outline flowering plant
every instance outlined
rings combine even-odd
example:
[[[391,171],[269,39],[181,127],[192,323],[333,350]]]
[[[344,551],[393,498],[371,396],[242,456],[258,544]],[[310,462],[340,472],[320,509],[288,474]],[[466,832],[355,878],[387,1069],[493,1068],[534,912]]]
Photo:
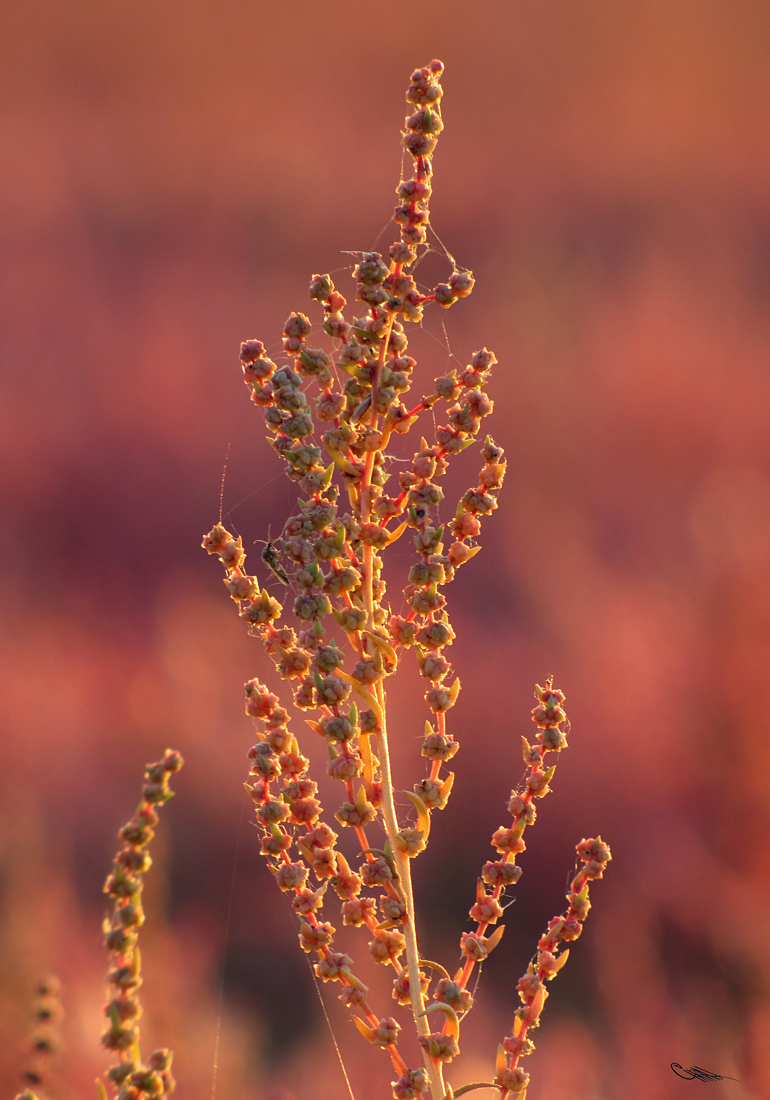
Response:
[[[601,878],[611,853],[600,837],[577,845],[580,865],[569,886],[567,910],[552,920],[517,988],[520,1000],[512,1030],[497,1048],[494,1080],[451,1089],[443,1069],[458,1054],[461,1021],[474,1004],[468,984],[475,967],[500,943],[504,894],[521,876],[515,857],[526,848],[522,833],[536,818],[536,802],[550,792],[555,766],[544,759],[566,747],[564,696],[549,679],[536,689],[535,744],[522,737],[526,776],[507,802],[512,821],[491,837],[497,856],[483,865],[470,915],[475,927],[461,936],[459,963],[452,972],[421,957],[416,934],[410,862],[427,846],[433,812],[445,808],[455,776],[445,768],[459,748],[446,719],[461,690],[445,652],[455,638],[442,590],[477,552],[481,520],[495,509],[506,466],[503,450],[487,435],[477,484],[468,489],[445,524],[437,518],[444,494],[439,482],[452,457],[473,443],[494,404],[484,389],[497,358],[484,347],[473,354],[467,368],[437,377],[429,393],[414,403],[405,402],[418,364],[407,352],[406,322],[419,322],[430,302],[447,309],[473,290],[473,275],[455,266],[448,280],[424,292],[412,274],[426,247],[434,152],[441,129],[441,62],[414,71],[408,89],[404,147],[412,160],[413,176],[400,182],[394,218],[400,232],[385,258],[377,252],[362,253],[353,273],[362,315],[345,320],[346,301],[328,274],[312,276],[308,295],[323,308],[322,326],[330,349],[309,346],[313,323],[304,313],[292,312],[283,328],[284,364],[277,365],[257,338],[242,343],[240,359],[251,399],[263,412],[269,440],[302,495],[279,540],[265,545],[261,562],[293,595],[294,627],[282,623],[283,605],[246,569],[243,543],[218,522],[202,542],[225,565],[225,584],[250,632],[261,638],[283,681],[294,681],[293,702],[328,748],[327,773],[344,788],[334,821],[357,838],[355,867],[338,847],[339,835],[326,820],[287,708],[258,678],[246,683],[246,713],[255,720],[259,740],[251,747],[248,789],[262,833],[262,851],[279,888],[289,896],[299,922],[300,946],[315,959],[314,972],[323,983],[336,982],[363,1038],[387,1052],[396,1074],[392,1094],[399,1100],[425,1095],[440,1100],[484,1086],[523,1098],[529,1079],[518,1061],[534,1048],[528,1033],[538,1026],[549,982],[561,969],[589,911],[589,881]],[[426,683],[425,772],[408,793],[410,822],[398,810],[391,771],[386,686],[405,650],[412,650]],[[322,911],[330,894],[337,894],[342,923],[366,930],[371,958],[393,970],[393,999],[410,1010],[424,1064],[411,1067],[400,1053],[398,1019],[377,1011],[350,955],[335,949],[335,928]],[[405,435],[440,402],[447,403],[446,424],[436,429],[431,444],[423,436],[393,495],[386,493],[388,447],[395,435]],[[416,555],[403,590],[403,614],[394,613],[385,598],[383,555],[409,529]],[[426,970],[438,974],[432,990]],[[318,437],[313,418],[326,427]]]

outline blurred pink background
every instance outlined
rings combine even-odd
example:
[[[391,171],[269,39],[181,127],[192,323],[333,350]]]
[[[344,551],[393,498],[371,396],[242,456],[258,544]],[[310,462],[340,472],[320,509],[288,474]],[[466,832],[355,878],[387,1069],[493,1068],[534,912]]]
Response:
[[[173,745],[187,758],[155,842],[146,896],[143,1048],[172,1045],[181,1098],[209,1097],[218,1038],[217,1096],[231,1100],[335,1100],[347,1093],[291,916],[261,863],[242,787],[252,733],[241,702],[244,679],[271,676],[261,646],[247,637],[199,538],[218,518],[223,459],[229,445],[223,519],[250,543],[282,528],[293,498],[240,379],[238,342],[258,336],[276,351],[290,310],[314,311],[306,293],[311,273],[328,271],[352,299],[350,250],[387,249],[408,74],[435,56],[445,63],[444,131],[436,154],[432,225],[450,252],[477,277],[474,295],[413,334],[424,382],[484,344],[497,353],[492,430],[511,460],[499,511],[485,524],[481,552],[446,593],[458,639],[450,655],[464,687],[452,724],[461,744],[454,795],[415,866],[424,954],[453,966],[477,874],[521,770],[520,733],[529,734],[533,683],[553,671],[573,724],[569,747],[532,831],[505,938],[485,970],[449,1079],[456,1085],[491,1076],[496,1044],[511,1025],[517,982],[548,919],[560,911],[577,840],[600,832],[614,853],[580,941],[553,986],[531,1060],[530,1100],[674,1100],[708,1088],[710,1098],[770,1096],[770,748],[766,698],[770,645],[770,8],[764,0],[554,0],[442,5],[184,0],[5,0],[0,11],[0,295],[2,538],[0,1090],[17,1092],[34,982],[52,970],[64,981],[65,1041],[51,1097],[85,1098],[107,1063],[98,1045],[106,963],[100,944],[101,890],[119,827],[135,807],[143,765]],[[388,1059],[366,1048],[328,989],[327,1001],[357,1100],[388,1096]],[[397,727],[396,786],[409,787],[422,772],[417,749],[424,719],[416,674],[389,688]],[[690,1085],[671,1073],[672,1060],[741,1080]],[[457,462],[447,505],[471,483],[480,461],[472,450]],[[417,274],[434,283],[449,267],[433,255]]]

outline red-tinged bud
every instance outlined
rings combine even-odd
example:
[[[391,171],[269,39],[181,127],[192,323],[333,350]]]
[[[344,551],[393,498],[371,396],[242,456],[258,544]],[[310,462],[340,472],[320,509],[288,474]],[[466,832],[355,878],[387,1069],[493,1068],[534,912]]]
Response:
[[[270,798],[267,802],[255,804],[255,813],[260,823],[266,826],[279,823],[285,820],[289,817],[289,807],[282,802]]]
[[[285,336],[288,337],[303,339],[308,335],[311,330],[311,324],[309,318],[301,313],[292,312],[285,323],[283,331]]]
[[[304,798],[292,801],[290,806],[291,812],[291,822],[294,824],[311,824],[315,823],[320,815],[322,807],[320,801],[314,798]]]
[[[425,837],[422,831],[416,828],[405,828],[396,833],[396,844],[399,850],[410,859],[415,856],[426,848]]]
[[[403,934],[394,930],[377,929],[374,934],[374,939],[368,944],[370,954],[375,961],[384,964],[396,959],[405,951],[405,938]]]
[[[275,877],[279,887],[282,891],[297,890],[303,888],[307,879],[308,873],[308,869],[302,864],[296,863],[280,864],[275,873]]]
[[[438,760],[447,761],[453,757],[459,749],[459,745],[455,740],[452,735],[448,734],[444,735],[436,733],[430,733],[425,737],[422,748],[422,755],[426,756],[429,760]]]
[[[585,863],[595,862],[599,864],[605,864],[612,858],[609,847],[599,837],[582,840],[577,846],[576,851],[581,860]]]
[[[358,927],[368,922],[373,916],[376,909],[376,903],[375,899],[366,897],[356,897],[343,902],[341,909],[344,924]]]
[[[414,157],[426,157],[432,155],[437,143],[437,137],[432,134],[409,131],[404,138],[404,145],[408,152]]]
[[[321,947],[325,946],[331,942],[336,930],[330,923],[326,922],[315,925],[302,921],[300,925],[300,931],[299,936],[301,949],[307,953]]]
[[[255,339],[250,339],[241,343],[240,350],[240,358],[243,363],[251,363],[263,357],[266,351],[264,344],[260,341]]]
[[[517,1067],[513,1069],[508,1069],[495,1077],[495,1083],[501,1090],[510,1092],[515,1095],[524,1093],[529,1083],[530,1075],[521,1068]]]
[[[346,782],[361,775],[363,771],[363,761],[359,754],[356,752],[349,755],[339,755],[332,759],[327,764],[326,769],[327,773],[331,778]]]
[[[292,909],[301,916],[306,916],[317,911],[322,907],[326,888],[326,884],[314,891],[306,887],[298,890],[295,896],[292,900]]]
[[[270,833],[265,835],[262,840],[261,847],[261,854],[269,858],[273,859],[281,855],[291,847],[292,839],[290,835],[284,832],[278,831],[277,835]]]
[[[431,186],[429,181],[424,179],[411,179],[407,181],[401,181],[396,190],[398,196],[403,203],[418,202],[429,199],[431,192]]]
[[[444,308],[448,308],[456,301],[456,296],[450,286],[444,282],[434,287],[433,296],[435,302]]]
[[[490,861],[485,864],[482,870],[482,877],[485,883],[493,888],[500,887],[504,888],[509,885],[515,884],[521,876],[522,870],[519,866],[512,862],[502,861]]]
[[[283,606],[276,600],[264,593],[241,610],[240,616],[250,624],[263,627],[280,616]]]
[[[384,1048],[396,1045],[400,1029],[400,1025],[392,1017],[386,1018],[382,1017],[379,1021],[374,1033],[376,1043]]]
[[[568,918],[571,918],[581,923],[584,922],[592,905],[588,898],[581,898],[575,894],[569,894],[568,899],[570,903],[568,914]]]
[[[278,704],[278,697],[270,692],[258,679],[253,679],[244,684],[247,703],[246,702],[247,714],[254,717],[269,718]]]
[[[439,112],[428,108],[422,108],[409,117],[406,124],[408,129],[414,133],[430,135],[438,135],[443,129],[443,124]]]
[[[514,854],[525,850],[526,846],[524,840],[514,829],[501,827],[493,834],[492,843],[500,853],[505,853],[510,852]]]
[[[417,1070],[407,1071],[395,1081],[391,1083],[395,1100],[416,1100],[429,1089],[429,1083],[427,1072],[421,1068]]]
[[[471,919],[481,924],[492,923],[496,922],[502,915],[502,908],[499,902],[491,895],[485,895],[482,900],[477,901],[471,908],[469,912]]]
[[[345,971],[349,969],[352,965],[353,960],[346,954],[334,952],[329,952],[318,962],[314,968],[316,975],[324,981],[344,980],[345,976]]]
[[[563,748],[567,748],[567,741],[565,733],[560,730],[557,727],[551,726],[539,729],[537,736],[538,741],[541,743],[545,751],[555,751],[559,752]]]
[[[395,645],[409,646],[413,644],[417,628],[417,624],[413,621],[407,620],[399,616],[395,615],[388,620],[388,629],[391,637]]]
[[[335,814],[335,818],[341,825],[358,828],[374,821],[376,817],[376,811],[374,807],[370,802],[366,801],[363,809],[358,807],[356,803],[345,802]]]
[[[366,286],[372,286],[381,284],[388,274],[388,266],[384,263],[380,254],[376,252],[362,254],[361,260],[354,270],[353,275],[355,279]]]
[[[453,273],[449,280],[449,286],[452,292],[455,297],[467,297],[472,291],[475,281],[471,271],[458,271]]]
[[[420,672],[422,676],[436,682],[443,680],[451,670],[451,666],[447,660],[439,654],[435,654],[427,653],[419,658]],[[420,637],[421,644],[425,644]]]
[[[337,310],[328,315],[324,322],[323,328],[326,333],[336,339],[346,340],[351,332],[351,327],[349,323],[345,321],[341,313]]]
[[[379,856],[374,859],[363,863],[360,868],[360,871],[363,882],[367,887],[381,887],[392,881],[394,877],[394,873],[388,861],[383,856]]]
[[[435,1001],[448,1004],[459,1014],[466,1014],[473,1005],[473,998],[470,992],[458,983],[448,978],[441,978],[436,986],[433,995]]]
[[[463,933],[461,936],[461,953],[467,958],[471,959],[475,962],[481,962],[488,954],[485,937],[472,933]]]
[[[561,932],[561,938],[565,941],[570,942],[576,940],[582,934],[582,926],[580,922],[573,917],[568,917],[564,922]]]
[[[545,977],[555,974],[557,970],[557,961],[554,955],[550,951],[542,950],[538,952],[537,961],[537,967],[539,972]]]
[[[246,600],[253,600],[257,595],[259,591],[259,585],[256,577],[240,574],[242,575],[231,575],[225,578],[224,582],[231,596],[237,603]]]
[[[345,306],[347,302],[344,296],[335,290],[330,295],[325,305],[331,314],[339,314]]]
[[[433,1059],[443,1062],[449,1062],[460,1053],[456,1039],[450,1035],[443,1035],[437,1032],[424,1036],[419,1036],[419,1044]]]
[[[313,275],[309,289],[309,298],[323,302],[327,301],[334,290],[334,286],[333,282],[328,274],[322,275]]]
[[[209,554],[220,553],[228,542],[233,541],[233,536],[225,529],[220,522],[214,526],[210,532],[203,537],[202,546]]]
[[[101,1043],[106,1049],[120,1052],[130,1050],[136,1041],[137,1037],[137,1031],[135,1027],[130,1025],[125,1026],[113,1025],[102,1033],[101,1038]]]

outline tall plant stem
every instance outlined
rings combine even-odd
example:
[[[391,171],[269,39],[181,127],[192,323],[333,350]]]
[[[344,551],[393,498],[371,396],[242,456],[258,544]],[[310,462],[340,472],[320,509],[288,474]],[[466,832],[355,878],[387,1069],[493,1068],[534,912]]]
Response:
[[[386,704],[384,687],[381,682],[375,687],[382,714],[381,728],[376,734],[381,773],[382,807],[386,831],[407,909],[406,918],[403,924],[412,1010],[418,1035],[428,1035],[430,1030],[426,1015],[420,981],[419,952],[417,943],[410,861],[401,850],[397,840],[399,829],[394,800],[386,722]],[[363,549],[364,569],[364,597],[367,616],[367,627],[371,630],[374,626],[373,565],[374,550],[371,545],[365,544]],[[374,450],[367,454],[359,499],[361,523],[369,523],[371,516],[371,482],[374,465]],[[441,1064],[432,1058],[427,1051],[423,1051],[424,1062],[430,1079],[432,1100],[443,1100],[445,1093]],[[385,355],[393,322],[392,317],[384,334],[376,375],[372,388],[371,427],[376,430],[378,419],[376,405]]]
[[[419,1035],[428,1035],[430,1029],[425,1011],[420,979],[419,952],[417,943],[410,861],[399,848],[396,838],[399,830],[394,801],[385,713],[385,691],[380,683],[377,693],[383,716],[382,728],[376,734],[381,769],[382,807],[386,830],[407,908],[404,930],[411,1002],[415,1025]],[[445,1094],[441,1065],[424,1050],[423,1056],[430,1079],[433,1100],[442,1100]]]

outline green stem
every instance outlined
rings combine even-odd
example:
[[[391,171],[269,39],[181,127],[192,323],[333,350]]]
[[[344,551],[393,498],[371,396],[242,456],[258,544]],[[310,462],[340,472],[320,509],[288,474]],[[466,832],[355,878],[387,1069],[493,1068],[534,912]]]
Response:
[[[418,1035],[430,1034],[430,1027],[424,1011],[424,1002],[420,983],[419,952],[416,933],[410,862],[398,846],[397,839],[399,828],[394,801],[385,715],[386,709],[384,686],[380,682],[375,689],[383,716],[382,727],[376,734],[381,772],[382,796],[382,808],[386,834],[392,851],[407,909],[404,931],[412,1010]],[[363,550],[364,572],[364,596],[368,630],[374,629],[373,566],[374,549],[366,543]],[[371,451],[367,454],[360,492],[360,514],[362,524],[370,522],[370,492],[375,452]],[[376,430],[378,418],[376,407],[383,365],[394,317],[391,317],[384,335],[376,374],[372,385],[371,428]],[[427,1051],[423,1051],[424,1062],[430,1079],[432,1100],[443,1100],[446,1092],[443,1080],[441,1064],[432,1058]]]
[[[393,857],[400,879],[400,885],[406,902],[407,914],[403,925],[405,940],[410,993],[415,1026],[419,1035],[429,1035],[430,1027],[425,1012],[420,980],[419,949],[417,943],[410,861],[399,848],[396,840],[399,829],[394,802],[385,714],[385,693],[382,686],[378,684],[378,694],[383,716],[382,729],[376,733],[381,770],[382,794],[382,807],[387,836],[393,853]],[[443,1100],[445,1089],[442,1077],[442,1067],[424,1050],[424,1060],[430,1079],[432,1100]]]

